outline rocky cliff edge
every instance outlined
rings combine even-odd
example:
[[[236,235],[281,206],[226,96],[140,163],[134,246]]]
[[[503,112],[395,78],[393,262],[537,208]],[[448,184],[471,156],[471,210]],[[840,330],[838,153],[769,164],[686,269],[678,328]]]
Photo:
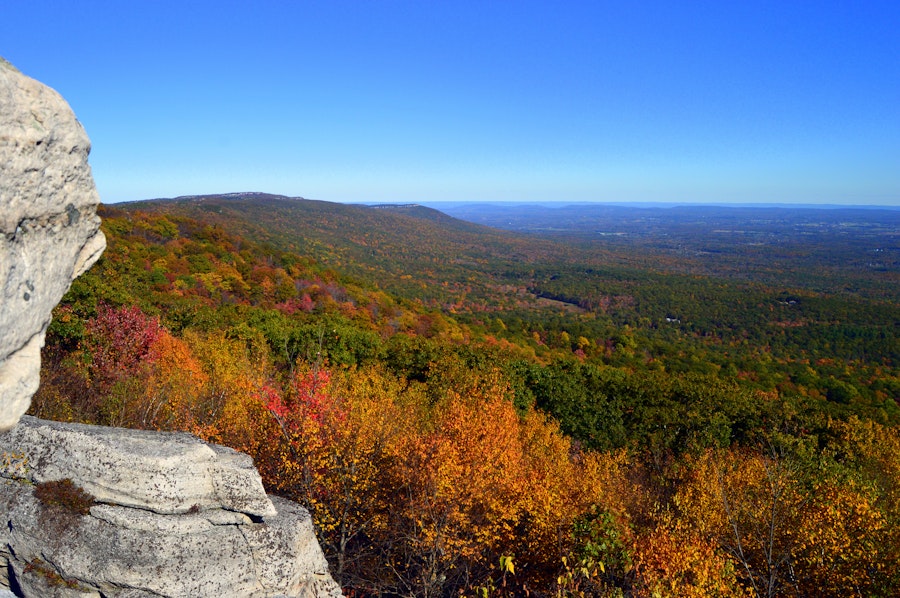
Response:
[[[293,502],[267,496],[249,457],[224,447],[207,444],[187,434],[150,432],[58,423],[23,416],[39,383],[41,349],[52,310],[74,279],[96,261],[106,246],[95,211],[99,201],[88,164],[89,140],[68,105],[55,91],[23,75],[0,57],[0,594],[20,598],[208,598],[339,597],[342,591],[330,576],[307,511]]]
[[[308,512],[295,503],[265,494],[260,477],[247,455],[180,433],[163,433],[51,422],[25,416],[12,431],[0,435],[0,512],[6,513],[0,533],[0,584],[20,595],[54,598],[247,597],[339,597],[341,590],[328,574],[328,564],[318,546]]]

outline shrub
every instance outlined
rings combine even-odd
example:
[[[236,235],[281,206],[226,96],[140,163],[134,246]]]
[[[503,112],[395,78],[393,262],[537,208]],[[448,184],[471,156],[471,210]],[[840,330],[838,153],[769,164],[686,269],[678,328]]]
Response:
[[[54,588],[65,588],[75,590],[81,589],[79,584],[76,580],[64,578],[53,568],[40,559],[35,559],[24,566],[24,573],[34,573],[44,579],[49,587]]]
[[[43,506],[60,506],[73,513],[80,515],[87,515],[95,501],[94,497],[84,490],[76,485],[69,478],[39,483],[35,488],[34,495]]]

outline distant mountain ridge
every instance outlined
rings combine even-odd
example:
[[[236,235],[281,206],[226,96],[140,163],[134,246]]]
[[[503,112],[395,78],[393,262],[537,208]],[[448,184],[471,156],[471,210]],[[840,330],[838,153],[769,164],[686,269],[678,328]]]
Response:
[[[158,198],[112,205],[126,210],[139,209],[153,211],[168,211],[185,214],[199,210],[208,214],[218,210],[223,217],[234,216],[246,217],[259,209],[270,210],[259,214],[257,220],[267,220],[266,230],[253,231],[260,234],[268,234],[275,238],[286,232],[279,227],[277,219],[315,218],[315,226],[305,226],[289,231],[291,236],[297,231],[315,237],[324,232],[341,237],[365,225],[369,234],[391,236],[407,234],[409,227],[427,221],[438,224],[439,228],[430,228],[422,232],[442,241],[452,241],[452,233],[465,233],[509,240],[515,235],[451,216],[436,209],[415,203],[393,204],[347,204],[258,192],[240,192],[236,193],[193,195],[170,198]]]
[[[513,265],[545,258],[551,261],[566,261],[572,249],[555,241],[527,238],[515,233],[460,220],[428,207],[415,204],[376,206],[336,203],[262,193],[231,193],[219,195],[199,195],[138,201],[108,206],[106,210],[139,211],[196,219],[254,241],[269,244],[278,249],[308,256],[322,264],[405,297],[416,296],[428,301],[451,302],[462,293],[491,294],[498,283],[488,269],[472,270],[473,265],[491,263]]]
[[[109,209],[140,210],[199,218],[257,241],[310,256],[324,264],[408,297],[412,286],[425,286],[425,296],[445,296],[454,287],[474,286],[491,295],[491,288],[510,282],[504,273],[552,264],[585,267],[626,267],[759,281],[768,284],[806,287],[819,291],[860,293],[896,299],[900,272],[900,210],[693,206],[635,208],[605,204],[576,204],[551,208],[542,205],[460,204],[440,210],[421,204],[345,204],[258,192],[239,192],[156,199],[113,205]]]
[[[288,196],[263,192],[231,192],[227,193],[207,194],[194,194],[172,197],[160,197],[118,202],[111,205],[125,207],[134,204],[143,204],[147,202],[185,202],[211,200],[230,200],[234,201],[247,200],[306,200],[306,198],[298,196]]]

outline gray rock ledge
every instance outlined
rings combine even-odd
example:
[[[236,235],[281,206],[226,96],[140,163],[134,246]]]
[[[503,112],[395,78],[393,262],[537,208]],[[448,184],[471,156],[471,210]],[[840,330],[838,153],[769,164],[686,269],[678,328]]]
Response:
[[[14,430],[0,435],[0,513],[6,513],[0,529],[0,590],[11,589],[17,596],[51,598],[247,597],[252,598],[296,597],[337,598],[342,591],[329,575],[327,563],[317,542],[308,512],[294,502],[266,495],[249,456],[179,433],[160,433],[45,421],[25,416]],[[97,503],[83,516],[56,506],[42,505],[34,496],[35,483],[68,478],[95,496]]]
[[[187,433],[170,433],[53,422],[24,415],[16,427],[0,437],[0,451],[21,456],[0,464],[0,477],[20,477],[32,483],[68,478],[95,497],[100,502],[151,511],[160,514],[179,514],[194,510],[224,509],[257,517],[274,516],[275,511],[263,488],[262,481],[249,456],[225,447],[208,444]]]

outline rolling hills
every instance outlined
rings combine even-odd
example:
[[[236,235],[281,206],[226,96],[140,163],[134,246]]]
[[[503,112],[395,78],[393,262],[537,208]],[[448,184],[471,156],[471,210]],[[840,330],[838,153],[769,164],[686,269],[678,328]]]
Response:
[[[432,311],[467,328],[466,337],[499,336],[544,356],[580,346],[589,358],[634,368],[661,367],[674,371],[731,372],[768,389],[812,379],[825,394],[832,379],[843,381],[872,397],[870,385],[860,382],[884,367],[894,372],[898,361],[898,262],[893,221],[900,212],[812,210],[688,208],[671,211],[580,207],[563,210],[549,234],[502,230],[453,218],[433,209],[415,205],[359,206],[252,193],[145,201],[107,207],[108,215],[149,213],[157,217],[191,219],[270,249],[302,256],[366,289],[381,291],[414,309]],[[534,208],[508,213],[484,209],[485,220],[505,218],[546,225],[553,213]],[[768,240],[764,243],[734,243],[716,233],[724,228],[746,230],[745,236]],[[610,229],[625,236],[589,236],[602,216]],[[879,268],[865,267],[873,248],[882,248]],[[809,363],[820,363],[811,379],[806,371]],[[782,365],[776,368],[762,365],[773,359]]]
[[[647,229],[637,236],[499,230],[416,205],[355,206],[253,193],[163,199],[101,207],[108,249],[95,266],[76,281],[56,311],[43,354],[42,381],[31,411],[40,417],[133,427],[183,430],[252,454],[268,490],[307,504],[334,576],[358,596],[532,595],[650,596],[656,588],[690,589],[695,595],[746,596],[765,570],[781,595],[831,588],[886,596],[899,580],[891,562],[900,543],[900,478],[898,309],[890,244],[881,268],[858,269],[851,254],[872,239],[828,246],[826,232],[785,243],[735,244],[698,234],[721,220]],[[758,529],[769,529],[783,554],[778,563],[743,542],[765,543]],[[811,272],[816,252],[830,255],[831,263]]]

